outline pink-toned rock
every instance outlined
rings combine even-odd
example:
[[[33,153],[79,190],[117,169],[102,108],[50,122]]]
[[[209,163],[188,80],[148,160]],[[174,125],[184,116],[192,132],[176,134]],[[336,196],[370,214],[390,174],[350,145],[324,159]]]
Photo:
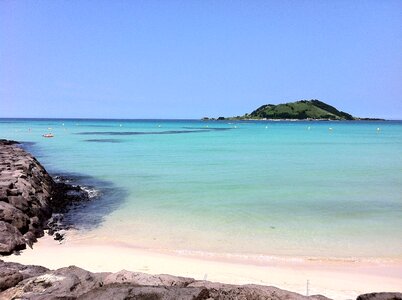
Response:
[[[22,280],[23,280],[23,275],[19,273],[19,271],[15,269],[9,268],[1,268],[0,271],[0,292],[5,290],[16,285],[17,284]]]
[[[24,265],[0,262],[0,274],[3,269],[8,278],[7,289],[0,293],[0,299],[32,299],[39,300],[58,299],[121,300],[127,299],[190,300],[231,300],[235,299],[254,300],[260,300],[264,299],[271,300],[329,300],[323,296],[312,296],[308,297],[295,293],[268,286],[250,285],[231,285],[215,283],[204,281],[196,281],[191,278],[180,277],[168,275],[152,275],[126,271],[124,270],[113,274],[107,273],[94,273],[72,266],[52,271],[41,270],[39,266],[30,266],[26,267],[32,272],[22,277],[18,275],[22,274]]]
[[[179,277],[165,274],[157,275],[152,275],[144,273],[136,272],[132,272],[123,270],[116,273],[111,274],[104,279],[104,284],[119,283],[128,283],[138,285],[161,286],[173,286],[184,287],[195,281],[193,278]]]

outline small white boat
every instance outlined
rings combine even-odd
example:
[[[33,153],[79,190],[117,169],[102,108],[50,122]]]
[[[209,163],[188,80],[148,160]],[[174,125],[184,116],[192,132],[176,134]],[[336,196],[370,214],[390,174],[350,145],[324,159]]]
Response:
[[[51,133],[46,133],[48,134],[43,134],[43,137],[47,138],[51,138],[55,136]]]

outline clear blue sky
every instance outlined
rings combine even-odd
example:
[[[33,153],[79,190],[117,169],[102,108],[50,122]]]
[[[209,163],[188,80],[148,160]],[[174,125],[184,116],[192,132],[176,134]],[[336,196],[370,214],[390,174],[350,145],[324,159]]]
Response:
[[[0,117],[84,117],[107,118],[199,118],[205,116],[232,116],[246,113],[263,104],[317,98],[357,116],[379,117],[402,119],[402,1],[379,0],[265,1],[219,1],[215,0],[157,1],[12,1],[2,0],[0,4]]]

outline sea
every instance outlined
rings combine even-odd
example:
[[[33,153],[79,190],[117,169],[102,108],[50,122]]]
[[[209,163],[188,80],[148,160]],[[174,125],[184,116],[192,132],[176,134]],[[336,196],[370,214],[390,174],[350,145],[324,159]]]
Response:
[[[60,176],[88,190],[90,194],[90,200],[73,208],[66,218],[77,231],[73,238],[84,241],[110,243],[155,250],[170,251],[186,255],[199,254],[214,256],[333,258],[338,259],[402,259],[402,121],[247,121],[145,120],[51,119],[0,119],[0,138],[21,141],[23,147],[32,153],[53,176]],[[52,139],[42,136],[52,132]]]

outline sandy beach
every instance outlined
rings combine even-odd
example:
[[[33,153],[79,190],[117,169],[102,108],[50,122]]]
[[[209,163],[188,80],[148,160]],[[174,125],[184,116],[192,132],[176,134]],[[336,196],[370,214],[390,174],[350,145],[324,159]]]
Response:
[[[321,294],[332,299],[355,299],[359,294],[371,292],[390,291],[399,291],[402,284],[402,261],[340,261],[330,260],[326,261],[283,258],[274,258],[270,261],[263,261],[247,260],[236,258],[219,258],[158,252],[145,249],[133,248],[123,244],[109,244],[102,242],[67,239],[61,244],[53,240],[50,236],[46,235],[35,244],[33,249],[27,249],[17,256],[2,257],[3,260],[28,264],[35,264],[54,269],[70,265],[75,265],[94,272],[106,271],[115,272],[122,269],[153,274],[168,274],[192,277],[199,280],[205,280],[234,284],[246,284],[250,283],[273,286],[306,295],[307,291],[307,279],[309,283],[308,294]]]

